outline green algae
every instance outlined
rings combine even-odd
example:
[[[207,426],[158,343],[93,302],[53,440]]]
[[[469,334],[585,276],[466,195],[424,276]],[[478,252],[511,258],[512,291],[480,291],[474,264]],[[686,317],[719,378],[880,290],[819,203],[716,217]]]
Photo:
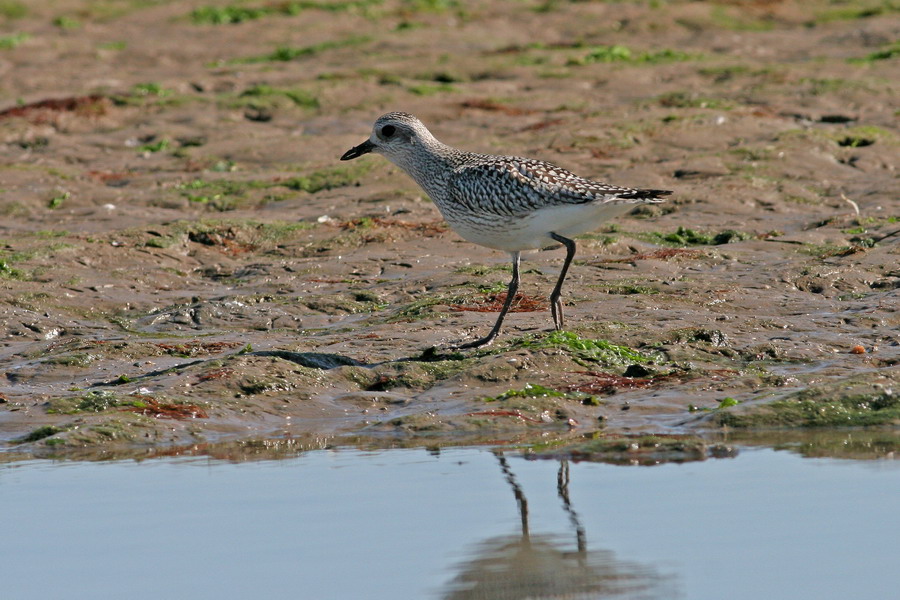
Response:
[[[705,411],[716,411],[739,405],[741,402],[732,397],[724,397],[715,408],[701,407],[692,404],[688,405],[688,409],[690,412]]]
[[[135,96],[141,96],[146,97],[150,96],[155,97],[164,97],[173,95],[175,91],[164,87],[160,84],[155,82],[146,82],[135,84],[131,89],[131,94]]]
[[[307,10],[319,10],[333,12],[363,11],[382,4],[384,0],[355,0],[332,2],[326,2],[314,0],[293,0],[285,2],[264,4],[256,6],[247,6],[243,4],[231,4],[223,6],[201,6],[191,11],[189,18],[195,25],[232,25],[274,16],[289,17],[298,15]]]
[[[849,427],[891,425],[900,424],[900,398],[889,388],[876,384],[842,382],[812,387],[791,394],[781,399],[766,403],[757,403],[750,406],[742,405],[734,410],[717,411],[714,421],[723,426],[738,428],[803,427]]]
[[[661,106],[671,108],[696,108],[709,109],[728,110],[735,107],[735,103],[726,99],[697,95],[696,93],[683,91],[675,91],[660,95],[656,98],[656,102]]]
[[[597,63],[621,63],[654,65],[667,63],[688,61],[702,59],[701,55],[684,52],[679,50],[665,49],[639,52],[622,45],[598,45],[589,47],[587,53],[581,56],[570,58],[566,63],[570,65],[585,65]]]
[[[844,3],[830,2],[828,7],[815,13],[815,23],[819,24],[830,23],[836,21],[867,19],[874,17],[900,12],[900,7],[895,0],[876,0],[872,2],[848,2]],[[838,6],[829,6],[833,4]]]
[[[849,62],[859,64],[870,64],[879,61],[888,60],[900,57],[900,40],[897,40],[883,47],[877,51],[871,53],[861,58],[849,59]]]
[[[619,282],[605,282],[598,284],[592,284],[588,287],[600,288],[609,294],[620,295],[656,295],[662,293],[658,289],[648,286],[635,283]]]
[[[369,42],[371,38],[367,36],[352,36],[344,39],[330,40],[306,46],[279,46],[272,52],[267,54],[240,58],[230,60],[228,64],[247,64],[273,62],[288,62],[304,58],[312,57],[329,50],[358,46]]]
[[[385,391],[396,388],[419,389],[424,389],[434,384],[434,378],[423,368],[421,363],[407,362],[401,362],[388,365],[384,368],[376,369],[373,374],[375,378],[364,388],[369,391]]]
[[[74,352],[74,353],[46,358],[43,362],[47,364],[81,368],[87,368],[100,357],[95,354],[84,352]]]
[[[394,310],[390,316],[386,319],[385,323],[406,322],[411,322],[431,317],[437,316],[442,318],[446,316],[433,310],[434,306],[446,304],[455,302],[458,299],[442,295],[437,295],[417,299]]]
[[[13,49],[20,45],[31,38],[29,34],[22,32],[17,32],[0,36],[0,49]]]
[[[65,429],[55,426],[47,425],[45,426],[41,426],[22,437],[17,439],[16,441],[22,443],[27,443],[39,441],[65,431]]]
[[[114,408],[133,405],[131,401],[123,400],[117,394],[105,390],[101,391],[92,391],[78,397],[52,399],[48,404],[47,414],[76,414],[86,412],[98,413]]]
[[[363,372],[348,372],[347,377],[368,391],[384,391],[395,388],[426,389],[433,386],[438,382],[447,379],[464,371],[475,363],[475,357],[467,357],[460,353],[453,355],[439,355],[426,351],[420,356],[383,364]]]
[[[258,19],[273,14],[277,14],[275,8],[263,7],[249,7],[237,5],[230,5],[226,6],[205,6],[194,9],[190,14],[190,18],[194,24],[205,25],[237,24],[252,20]]]
[[[562,391],[546,387],[538,384],[526,383],[524,387],[520,389],[512,389],[502,393],[494,397],[486,397],[481,400],[486,403],[497,402],[501,402],[517,398],[560,398],[568,400],[574,400],[587,405],[599,405],[597,398],[589,394],[575,391],[571,392]]]
[[[263,84],[254,84],[226,103],[231,107],[248,107],[258,109],[268,109],[280,107],[287,103],[293,106],[309,109],[315,109],[319,107],[319,99],[307,90],[301,87],[281,88]]]
[[[584,361],[616,366],[626,366],[637,363],[647,363],[655,361],[660,357],[656,354],[646,353],[620,345],[614,344],[606,340],[583,338],[574,333],[566,331],[555,331],[543,338],[527,336],[513,342],[513,347],[527,347],[536,349],[549,348],[559,348],[564,350],[575,358]]]
[[[658,244],[679,247],[710,245],[722,245],[752,239],[755,235],[748,233],[729,229],[718,232],[702,232],[680,226],[675,231],[670,233],[652,232],[644,234],[635,234],[634,237]]]
[[[536,384],[527,383],[521,390],[509,390],[500,394],[495,397],[487,397],[482,400],[485,402],[496,402],[505,400],[510,398],[525,397],[563,397],[566,393]]]
[[[25,280],[29,278],[26,272],[20,269],[13,267],[7,262],[3,260],[0,260],[0,278],[6,279]]]
[[[23,18],[28,15],[28,7],[22,2],[18,0],[0,0],[0,17],[10,20],[19,19]]]
[[[312,171],[307,174],[282,180],[276,184],[297,191],[302,191],[313,194],[322,191],[357,184],[361,178],[373,168],[374,164],[368,161],[364,161],[348,166],[328,167]]]

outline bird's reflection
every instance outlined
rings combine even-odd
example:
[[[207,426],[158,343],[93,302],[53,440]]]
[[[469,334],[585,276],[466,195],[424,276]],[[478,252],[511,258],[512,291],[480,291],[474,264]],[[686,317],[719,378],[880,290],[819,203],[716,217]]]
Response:
[[[521,532],[516,535],[494,537],[479,543],[472,553],[472,558],[459,566],[459,574],[448,584],[443,597],[448,600],[486,600],[617,599],[651,600],[661,598],[671,599],[679,596],[674,587],[674,578],[664,576],[652,568],[635,563],[618,560],[610,550],[588,550],[585,531],[578,514],[573,507],[569,495],[570,470],[568,460],[561,460],[557,478],[557,492],[575,532],[575,547],[562,535],[532,534],[529,525],[529,511],[527,499],[504,455],[497,450],[496,455],[501,469],[515,496],[521,520]]]

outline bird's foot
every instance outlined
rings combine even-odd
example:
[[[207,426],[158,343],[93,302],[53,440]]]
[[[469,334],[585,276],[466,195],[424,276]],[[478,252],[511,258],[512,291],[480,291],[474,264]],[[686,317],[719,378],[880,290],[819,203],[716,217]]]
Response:
[[[564,319],[563,314],[562,305],[561,301],[557,298],[555,299],[551,298],[551,304],[552,314],[554,325],[554,329],[558,331],[564,329]]]
[[[478,348],[490,345],[496,337],[496,333],[492,332],[492,333],[484,337],[474,341],[462,343],[458,343],[450,346],[450,350],[462,350]]]

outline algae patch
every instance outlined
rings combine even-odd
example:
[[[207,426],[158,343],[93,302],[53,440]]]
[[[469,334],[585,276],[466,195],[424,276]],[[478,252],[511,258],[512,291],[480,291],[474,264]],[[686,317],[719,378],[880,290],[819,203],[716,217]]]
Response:
[[[364,161],[351,166],[343,166],[319,169],[304,175],[283,180],[277,183],[292,190],[301,191],[313,194],[320,191],[357,184],[362,176],[369,172],[374,166],[372,162]]]
[[[718,232],[702,232],[680,226],[673,232],[669,233],[653,232],[634,236],[653,243],[679,247],[711,245],[721,245],[743,241],[757,237],[752,234],[740,231],[729,229]]]
[[[108,391],[91,391],[79,397],[71,398],[59,398],[50,400],[47,411],[48,414],[75,414],[83,412],[101,412],[122,406],[123,402],[118,395]]]
[[[64,429],[57,426],[47,425],[38,428],[15,441],[23,443],[28,443],[42,440],[55,435],[64,431]]]
[[[661,357],[654,353],[647,353],[609,342],[605,340],[584,338],[574,333],[565,331],[554,331],[543,339],[527,336],[513,342],[513,347],[523,347],[536,349],[553,348],[560,348],[570,354],[577,360],[616,366],[626,366],[634,364],[652,363]]]
[[[488,402],[500,402],[516,398],[559,398],[578,401],[587,405],[598,405],[599,402],[595,396],[583,392],[575,391],[562,391],[546,387],[538,384],[526,383],[522,389],[512,389],[502,393],[494,397],[486,397],[481,401]]]
[[[742,405],[733,409],[717,411],[714,420],[720,425],[741,428],[791,427],[838,427],[895,425],[900,424],[900,398],[893,389],[880,383],[870,383],[861,376],[852,379],[809,388],[795,392],[783,398],[766,404]]]

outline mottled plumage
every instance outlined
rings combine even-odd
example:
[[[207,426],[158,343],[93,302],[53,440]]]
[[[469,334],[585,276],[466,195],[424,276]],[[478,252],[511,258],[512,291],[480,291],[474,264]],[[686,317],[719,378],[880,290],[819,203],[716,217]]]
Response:
[[[409,174],[429,195],[451,227],[464,238],[475,243],[511,253],[513,260],[513,279],[510,283],[507,300],[491,333],[485,337],[462,347],[474,347],[490,343],[497,334],[518,286],[519,252],[560,243],[567,248],[566,260],[551,297],[554,322],[558,330],[563,327],[562,308],[559,299],[562,284],[575,251],[575,244],[571,237],[594,230],[605,221],[626,212],[636,203],[659,202],[670,191],[624,188],[582,178],[565,169],[544,161],[510,156],[495,156],[461,151],[438,141],[416,117],[407,113],[393,112],[378,118],[369,139],[345,153],[340,159],[348,160],[370,152],[382,154]]]

